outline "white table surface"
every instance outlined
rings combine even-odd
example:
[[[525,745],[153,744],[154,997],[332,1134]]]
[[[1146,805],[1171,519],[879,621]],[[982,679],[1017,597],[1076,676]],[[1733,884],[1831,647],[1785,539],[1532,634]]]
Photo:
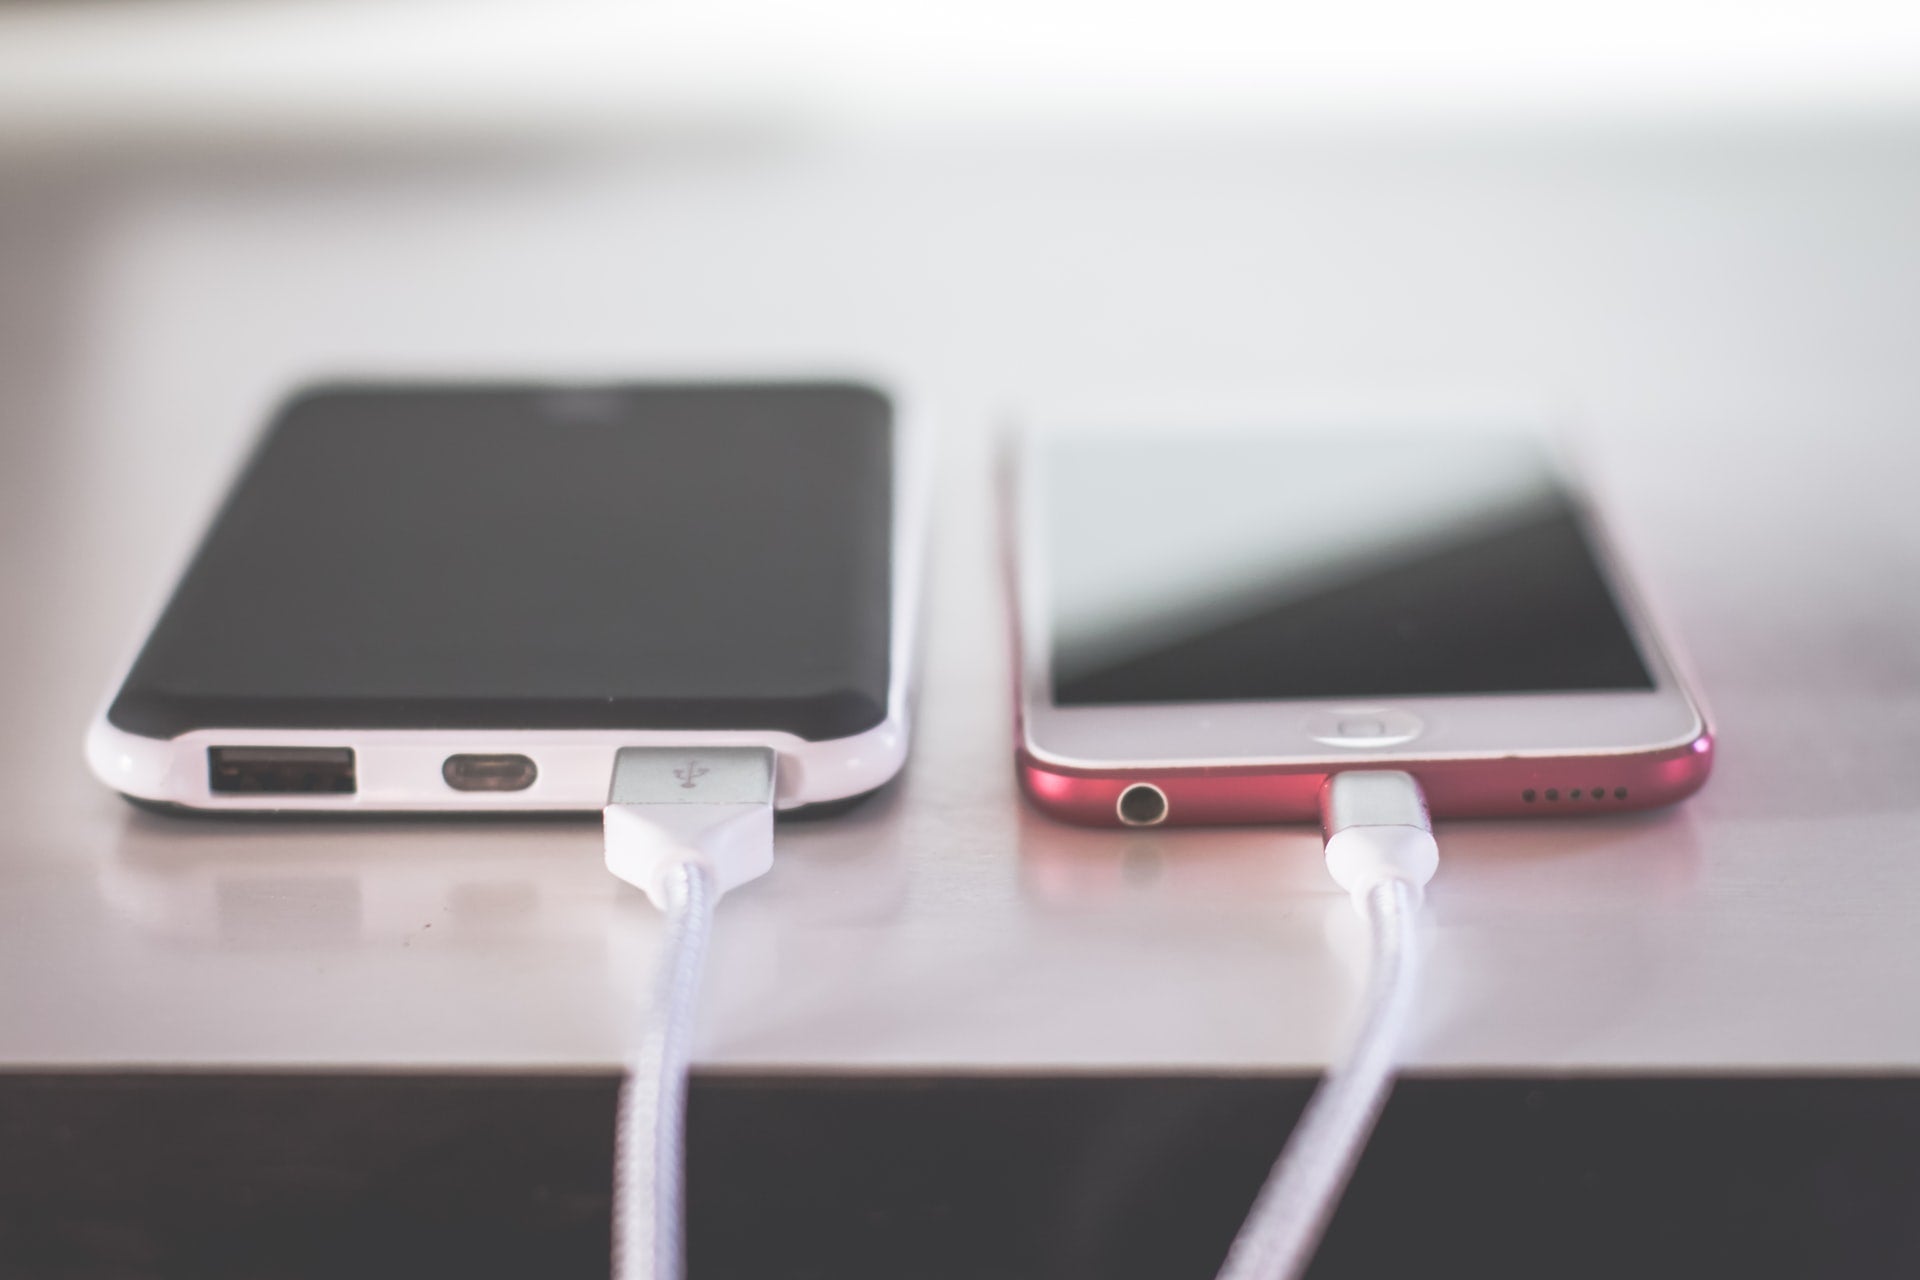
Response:
[[[1412,1058],[1429,1070],[1915,1070],[1920,1046],[1920,126],[1840,120],[1824,126],[1103,138],[743,138],[566,151],[0,159],[0,1067],[603,1067],[616,1060],[659,933],[649,906],[604,874],[594,823],[260,824],[167,819],[135,811],[88,776],[79,749],[86,722],[274,399],[319,374],[623,374],[866,369],[893,378],[941,419],[941,485],[916,750],[903,784],[845,818],[784,827],[775,873],[724,903],[698,1048],[706,1066],[830,1069],[1303,1069],[1335,1050],[1355,988],[1353,924],[1308,830],[1102,833],[1057,826],[1022,807],[1011,774],[1010,678],[987,491],[988,427],[1023,404],[1239,407],[1357,396],[1424,403],[1513,394],[1575,409],[1595,480],[1633,562],[1690,655],[1722,733],[1717,777],[1683,809],[1645,816],[1447,825],[1432,900],[1430,992]]]

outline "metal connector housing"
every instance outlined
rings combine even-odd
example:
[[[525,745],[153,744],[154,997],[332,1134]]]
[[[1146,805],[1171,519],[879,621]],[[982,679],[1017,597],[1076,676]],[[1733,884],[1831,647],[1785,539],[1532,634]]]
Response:
[[[687,748],[628,747],[618,750],[607,804],[611,805],[718,804],[770,805],[774,799],[775,752],[765,747]]]

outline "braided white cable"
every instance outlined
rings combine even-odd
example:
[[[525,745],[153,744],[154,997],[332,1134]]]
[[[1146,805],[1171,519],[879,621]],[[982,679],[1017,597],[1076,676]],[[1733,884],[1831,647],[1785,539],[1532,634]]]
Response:
[[[613,1218],[613,1274],[616,1280],[681,1280],[684,1266],[684,1223],[685,1101],[693,1022],[717,896],[711,869],[698,861],[682,861],[663,872],[662,885],[667,928],[645,1027],[627,1066],[620,1090],[617,1118]]]
[[[1305,1272],[1391,1089],[1400,1043],[1414,1003],[1418,974],[1415,923],[1421,898],[1421,888],[1403,879],[1389,878],[1368,888],[1359,900],[1371,934],[1371,956],[1362,1023],[1343,1060],[1332,1067],[1311,1100],[1234,1241],[1219,1280],[1294,1280]]]

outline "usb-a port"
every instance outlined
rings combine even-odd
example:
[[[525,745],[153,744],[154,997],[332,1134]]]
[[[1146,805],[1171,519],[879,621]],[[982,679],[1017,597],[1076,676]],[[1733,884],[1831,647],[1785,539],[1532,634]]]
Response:
[[[230,794],[350,794],[356,792],[355,756],[351,748],[254,747],[213,747],[208,749],[209,781],[211,792]]]

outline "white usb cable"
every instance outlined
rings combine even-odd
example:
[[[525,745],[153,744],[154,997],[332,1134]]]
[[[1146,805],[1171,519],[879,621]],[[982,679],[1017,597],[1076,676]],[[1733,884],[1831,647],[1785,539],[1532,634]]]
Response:
[[[1306,1270],[1389,1093],[1418,977],[1418,942],[1415,925],[1424,887],[1438,868],[1438,853],[1422,791],[1413,776],[1399,771],[1355,771],[1330,776],[1321,796],[1327,865],[1334,879],[1349,892],[1368,925],[1372,945],[1362,1021],[1342,1060],[1333,1065],[1314,1094],[1231,1247],[1219,1280],[1293,1280]]]
[[[693,1023],[715,904],[723,893],[768,871],[772,862],[775,754],[766,747],[708,749],[624,748],[618,754],[604,820],[607,866],[617,876],[643,890],[666,917],[667,927],[645,1024],[627,1062],[620,1093],[616,1135],[612,1248],[614,1280],[681,1280],[684,1267],[685,1102]]]
[[[605,817],[607,867],[644,891],[665,914],[668,924],[647,1021],[628,1063],[621,1089],[616,1148],[613,1254],[615,1280],[681,1280],[684,1267],[684,1111],[692,1026],[715,903],[721,894],[771,868],[775,753],[765,748],[696,749],[628,748],[619,752]],[[1343,1060],[1332,1068],[1312,1099],[1232,1246],[1220,1280],[1292,1280],[1304,1272],[1389,1092],[1417,975],[1415,916],[1439,860],[1423,796],[1412,775],[1391,771],[1355,771],[1330,777],[1322,796],[1328,868],[1369,922],[1372,952],[1362,1023]]]

